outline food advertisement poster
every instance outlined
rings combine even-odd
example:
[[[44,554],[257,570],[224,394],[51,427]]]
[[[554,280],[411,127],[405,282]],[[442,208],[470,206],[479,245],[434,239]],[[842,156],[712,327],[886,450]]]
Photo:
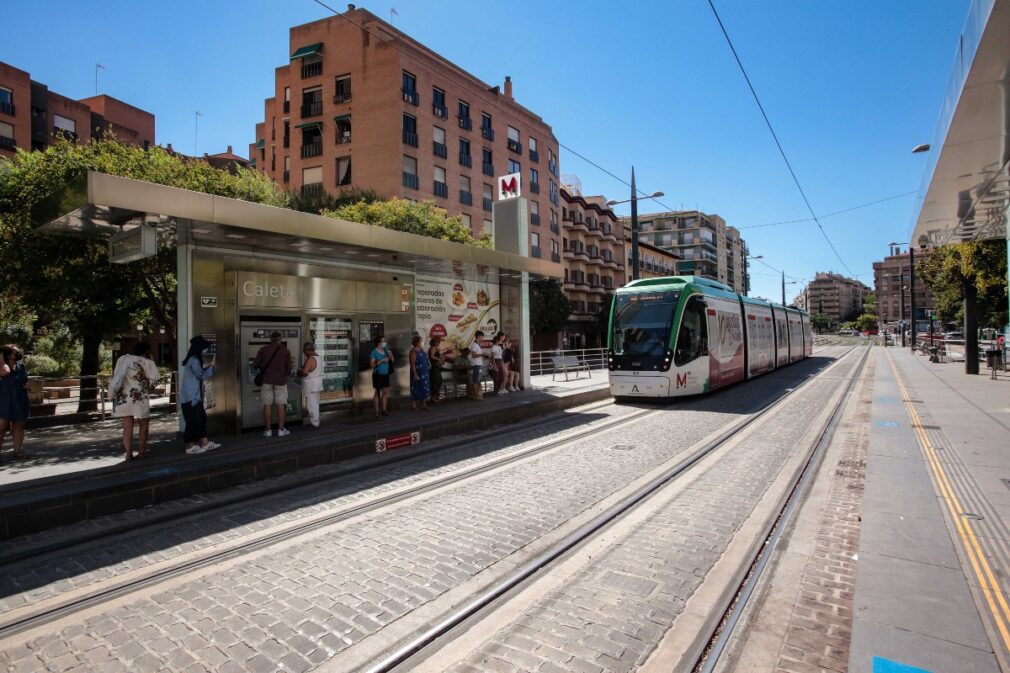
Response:
[[[485,335],[481,346],[490,347],[491,338],[499,331],[501,326],[499,289],[496,283],[435,276],[416,275],[415,280],[416,329],[426,346],[432,336],[443,336],[442,350],[461,350],[470,344],[478,330],[483,331]]]

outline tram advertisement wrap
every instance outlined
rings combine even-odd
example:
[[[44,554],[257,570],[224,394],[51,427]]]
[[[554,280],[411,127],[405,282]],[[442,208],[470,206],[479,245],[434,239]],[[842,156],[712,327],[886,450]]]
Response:
[[[488,282],[422,275],[415,276],[415,301],[416,329],[427,346],[430,337],[443,336],[443,350],[461,350],[470,344],[478,330],[486,334],[481,346],[489,347],[492,336],[500,330],[500,301],[498,285]]]

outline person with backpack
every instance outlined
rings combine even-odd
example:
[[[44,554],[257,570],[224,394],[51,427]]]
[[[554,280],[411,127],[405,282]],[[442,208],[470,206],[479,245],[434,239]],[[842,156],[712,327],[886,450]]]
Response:
[[[290,435],[290,431],[286,428],[286,406],[288,399],[288,380],[292,365],[292,355],[282,340],[282,333],[275,331],[270,334],[271,343],[260,348],[251,365],[260,371],[254,380],[255,384],[260,387],[265,426],[264,437],[272,437],[272,406],[277,405],[278,427],[277,437],[284,437]]]

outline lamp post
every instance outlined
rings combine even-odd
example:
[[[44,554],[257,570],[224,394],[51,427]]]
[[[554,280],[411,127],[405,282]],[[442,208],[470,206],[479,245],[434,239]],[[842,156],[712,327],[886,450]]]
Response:
[[[627,203],[631,204],[632,267],[632,280],[637,280],[639,277],[639,263],[638,240],[639,231],[638,226],[638,219],[637,204],[639,200],[646,200],[664,196],[663,192],[659,191],[647,196],[637,196],[637,193],[634,168],[632,166],[631,181],[631,198],[622,201],[610,200],[605,204],[609,207],[616,205]]]
[[[910,266],[909,281],[910,325],[911,349],[914,354],[917,337],[915,315],[916,308],[915,299],[915,266],[914,247],[909,243],[904,243],[892,242],[888,245],[899,247],[903,245],[908,245]],[[913,151],[925,151],[918,148]]]
[[[787,305],[786,300],[786,285],[798,284],[798,281],[786,281],[784,271],[781,271],[781,293],[782,305],[785,306]]]

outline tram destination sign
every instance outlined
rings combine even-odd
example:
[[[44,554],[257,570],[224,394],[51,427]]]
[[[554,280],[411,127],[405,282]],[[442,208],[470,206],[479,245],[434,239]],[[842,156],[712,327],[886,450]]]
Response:
[[[157,231],[155,227],[145,221],[139,225],[112,236],[109,241],[109,262],[121,264],[139,260],[157,254]]]

